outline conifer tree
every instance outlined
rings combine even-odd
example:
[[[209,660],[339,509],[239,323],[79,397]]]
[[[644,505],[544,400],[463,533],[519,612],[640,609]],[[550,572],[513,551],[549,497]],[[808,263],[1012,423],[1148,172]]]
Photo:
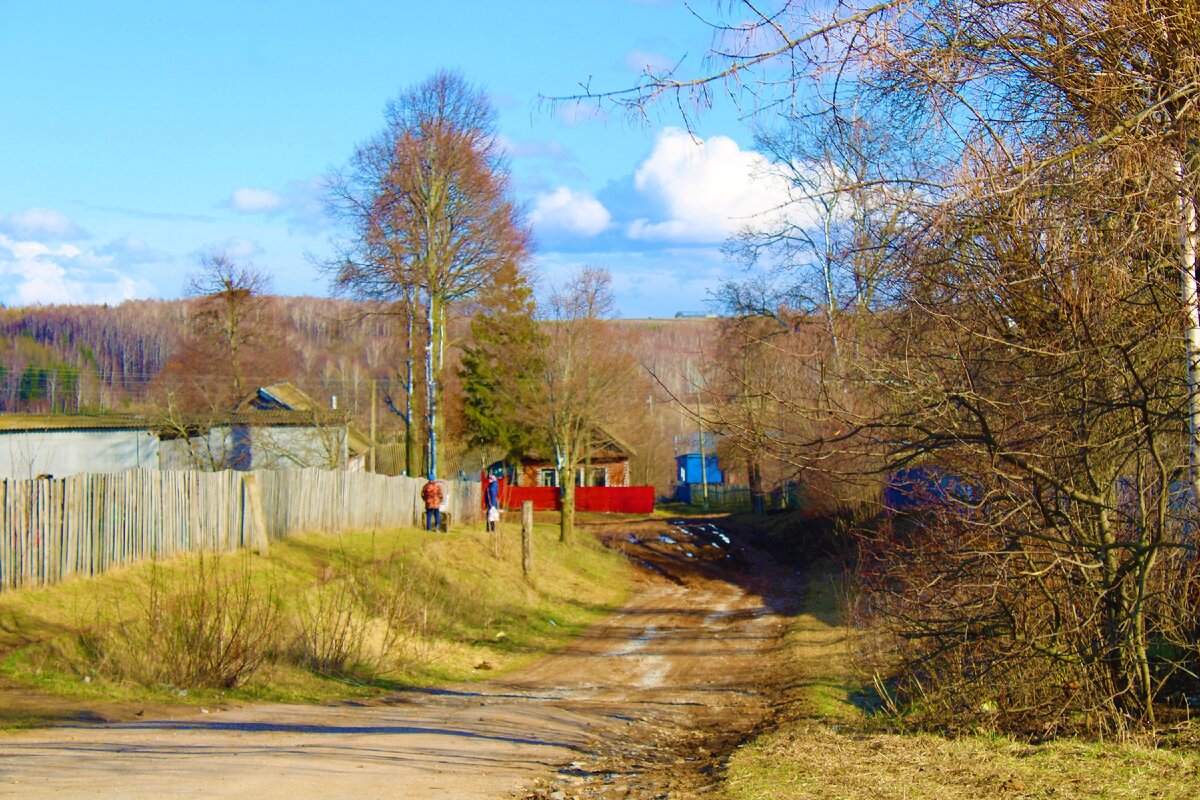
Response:
[[[460,374],[464,396],[463,414],[466,432],[472,446],[495,452],[509,461],[529,451],[534,445],[533,410],[539,390],[538,383],[542,374],[541,355],[541,334],[534,319],[535,307],[532,290],[526,278],[514,264],[498,274],[496,282],[481,299],[483,310],[474,317],[471,324],[473,345],[464,349]]]

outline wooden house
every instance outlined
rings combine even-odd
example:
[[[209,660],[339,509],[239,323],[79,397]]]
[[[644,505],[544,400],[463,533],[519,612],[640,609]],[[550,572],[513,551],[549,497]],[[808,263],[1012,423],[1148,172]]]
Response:
[[[625,487],[630,485],[630,460],[635,454],[634,449],[607,431],[601,431],[583,462],[576,468],[576,486],[595,487]],[[529,453],[520,459],[515,471],[505,476],[510,484],[519,487],[558,487],[558,472],[554,458],[540,453]],[[503,463],[499,462],[488,468],[498,474],[504,469]]]
[[[373,443],[370,438],[351,425],[349,414],[325,407],[291,383],[285,382],[258,388],[235,407],[231,422],[235,448],[240,442],[244,455],[239,461],[251,460],[252,465],[234,467],[239,469],[262,468],[282,468],[308,466],[363,471]]]

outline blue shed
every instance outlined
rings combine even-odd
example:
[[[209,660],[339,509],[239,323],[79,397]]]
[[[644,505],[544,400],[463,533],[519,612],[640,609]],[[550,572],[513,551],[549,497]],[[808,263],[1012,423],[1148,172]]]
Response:
[[[710,484],[720,484],[724,482],[723,475],[718,464],[718,457],[714,454],[706,454],[703,458],[703,472],[700,453],[691,453],[676,457],[677,467],[677,483],[682,484],[700,484],[706,482]]]

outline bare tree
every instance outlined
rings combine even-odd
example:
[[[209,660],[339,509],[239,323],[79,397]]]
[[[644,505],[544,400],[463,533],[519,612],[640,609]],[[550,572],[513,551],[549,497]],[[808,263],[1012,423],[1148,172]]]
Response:
[[[542,434],[553,450],[562,500],[560,539],[565,542],[571,539],[574,526],[576,472],[592,448],[604,435],[605,427],[617,424],[644,397],[633,356],[621,350],[607,321],[614,309],[610,273],[594,268],[584,268],[566,285],[552,291],[543,312],[544,325],[539,342],[542,346],[541,361],[544,367],[544,397],[532,410]]]
[[[233,398],[240,398],[246,389],[243,365],[246,349],[261,333],[256,323],[267,302],[270,283],[269,275],[251,264],[240,264],[222,251],[203,255],[199,270],[188,277],[187,293],[196,298],[191,315],[192,324],[200,337],[218,340],[229,371]]]
[[[425,325],[425,369],[427,429],[427,471],[432,477],[437,471],[440,387],[445,358],[447,313],[450,308],[480,291],[508,264],[521,262],[526,256],[529,236],[509,195],[508,172],[495,143],[494,123],[495,113],[486,95],[453,73],[440,72],[396,98],[387,108],[385,130],[356,150],[347,169],[330,180],[328,207],[350,230],[337,260],[329,265],[336,286],[355,296],[401,302],[410,310],[420,303]]]
[[[871,309],[885,274],[885,261],[875,256],[903,226],[912,191],[895,177],[899,171],[912,181],[903,148],[888,132],[884,123],[853,107],[846,109],[816,99],[812,113],[785,115],[776,129],[761,128],[754,137],[757,148],[771,159],[770,175],[783,179],[788,188],[788,200],[773,212],[744,227],[725,249],[747,265],[767,264],[766,283],[753,293],[727,286],[719,297],[733,314],[770,315],[778,305],[822,313],[826,317],[835,368],[840,358],[843,334],[839,318],[844,310],[852,322]],[[844,338],[854,339],[854,331],[847,331]],[[755,299],[757,308],[745,305]]]
[[[1200,9],[1167,0],[1135,0],[822,3],[781,0],[767,7],[745,1],[721,6],[730,16],[715,20],[714,70],[693,76],[648,74],[640,87],[610,96],[637,114],[658,97],[689,99],[702,108],[721,85],[760,111],[795,110],[815,90],[838,110],[873,103],[917,149],[920,162],[879,178],[896,186],[919,180],[901,235],[871,236],[864,244],[889,272],[865,329],[863,355],[844,376],[870,403],[870,414],[849,414],[845,408],[795,406],[796,416],[827,414],[840,448],[950,477],[959,489],[929,486],[933,509],[882,543],[863,578],[873,609],[892,626],[907,685],[962,719],[994,714],[1007,726],[1053,730],[1082,718],[1107,729],[1155,722],[1155,703],[1200,672],[1190,529],[1200,489],[1200,318],[1196,266],[1199,152],[1193,141],[1200,115]]]

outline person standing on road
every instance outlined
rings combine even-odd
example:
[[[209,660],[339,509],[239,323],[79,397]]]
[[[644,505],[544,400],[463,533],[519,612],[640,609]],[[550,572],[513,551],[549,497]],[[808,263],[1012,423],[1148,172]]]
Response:
[[[493,533],[496,529],[496,524],[499,520],[499,502],[498,498],[499,490],[499,486],[497,478],[493,475],[489,474],[485,494],[486,516],[486,530]]]
[[[439,530],[441,521],[440,509],[444,496],[441,486],[431,474],[421,491],[421,497],[424,502],[426,511],[425,530],[430,531]]]

